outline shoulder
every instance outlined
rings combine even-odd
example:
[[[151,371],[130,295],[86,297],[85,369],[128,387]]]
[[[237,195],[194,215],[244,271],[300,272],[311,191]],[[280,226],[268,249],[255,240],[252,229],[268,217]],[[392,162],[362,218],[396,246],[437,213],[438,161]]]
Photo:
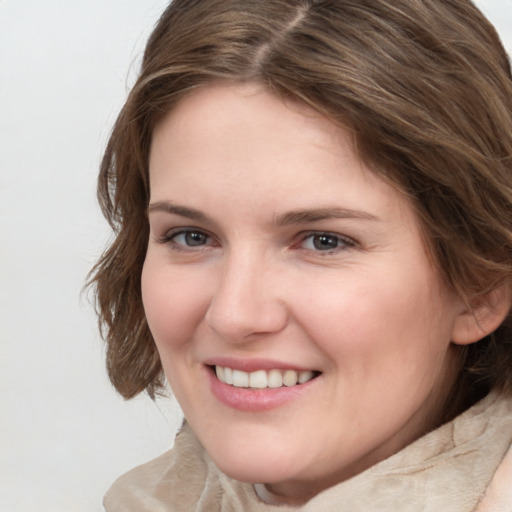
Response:
[[[508,451],[493,477],[484,497],[476,512],[508,512],[512,511],[512,444]]]
[[[202,493],[208,472],[208,462],[203,456],[204,450],[191,431],[186,423],[176,438],[174,447],[157,458],[133,469],[123,475],[116,480],[107,492],[104,498],[104,507],[107,512],[128,512],[146,510],[154,512],[166,512],[176,510],[187,510],[187,503],[191,508],[197,502]],[[173,509],[173,503],[180,507]]]
[[[509,447],[492,478],[484,496],[475,512],[512,512],[512,443],[509,442]],[[505,421],[502,427],[508,430],[504,434],[510,440],[512,433],[512,397],[502,397],[501,400],[505,410],[504,418],[509,421]],[[492,416],[489,421],[493,420]]]

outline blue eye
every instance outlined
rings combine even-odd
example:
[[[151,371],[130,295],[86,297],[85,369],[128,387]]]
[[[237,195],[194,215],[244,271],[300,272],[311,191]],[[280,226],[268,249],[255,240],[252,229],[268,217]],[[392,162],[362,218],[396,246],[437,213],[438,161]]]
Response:
[[[304,238],[302,242],[302,248],[314,251],[331,252],[336,250],[345,249],[354,246],[354,242],[344,237],[329,233],[312,233]]]
[[[200,231],[190,229],[188,230],[182,230],[176,233],[172,233],[166,236],[166,241],[170,242],[175,245],[181,247],[188,248],[199,247],[209,245],[212,243],[211,237],[204,233]]]

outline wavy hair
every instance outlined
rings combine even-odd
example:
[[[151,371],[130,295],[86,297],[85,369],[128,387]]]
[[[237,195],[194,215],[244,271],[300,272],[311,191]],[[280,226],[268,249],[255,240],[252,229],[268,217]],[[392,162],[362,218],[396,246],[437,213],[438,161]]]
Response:
[[[407,195],[421,222],[432,258],[444,279],[468,304],[510,280],[512,265],[512,83],[510,61],[493,27],[470,0],[217,0],[174,0],[163,13],[147,43],[140,74],[116,121],[102,161],[97,196],[116,237],[91,272],[88,283],[94,288],[99,321],[107,347],[107,367],[112,384],[127,399],[145,390],[152,396],[162,389],[163,375],[160,360],[145,318],[140,283],[149,231],[146,213],[149,199],[148,156],[154,124],[191,90],[214,81],[257,81],[279,96],[297,98],[354,133],[359,154],[375,173],[392,183]],[[453,416],[494,388],[512,391],[512,325],[508,318],[496,332],[461,350],[461,366],[450,407]]]

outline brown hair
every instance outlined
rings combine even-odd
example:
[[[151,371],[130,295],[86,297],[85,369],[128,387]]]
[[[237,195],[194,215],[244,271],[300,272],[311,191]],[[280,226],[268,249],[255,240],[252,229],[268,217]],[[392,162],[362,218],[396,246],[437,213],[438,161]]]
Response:
[[[100,324],[107,344],[107,366],[112,383],[126,399],[146,389],[152,397],[162,386],[162,366],[142,309],[140,279],[148,237],[147,209],[149,198],[148,156],[154,124],[191,90],[215,80],[259,81],[276,94],[298,98],[353,132],[361,156],[375,171],[408,195],[422,223],[433,257],[445,280],[470,304],[473,299],[510,280],[512,259],[512,81],[509,60],[493,27],[469,0],[174,0],[162,15],[147,44],[140,74],[115,124],[100,169],[98,195],[104,213],[115,233],[115,239],[92,271],[90,281],[95,287]],[[456,384],[452,412],[459,412],[494,388],[512,390],[512,329],[507,320],[495,333],[461,350],[462,368]]]

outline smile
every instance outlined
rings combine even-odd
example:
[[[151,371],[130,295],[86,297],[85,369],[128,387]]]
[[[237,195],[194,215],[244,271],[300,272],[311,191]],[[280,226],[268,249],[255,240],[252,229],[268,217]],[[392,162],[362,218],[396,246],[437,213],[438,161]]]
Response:
[[[259,370],[252,372],[247,372],[217,365],[215,365],[215,373],[219,381],[232,386],[240,388],[257,389],[287,387],[291,387],[306,383],[313,379],[319,373],[312,371],[302,371],[273,369],[269,370]]]

